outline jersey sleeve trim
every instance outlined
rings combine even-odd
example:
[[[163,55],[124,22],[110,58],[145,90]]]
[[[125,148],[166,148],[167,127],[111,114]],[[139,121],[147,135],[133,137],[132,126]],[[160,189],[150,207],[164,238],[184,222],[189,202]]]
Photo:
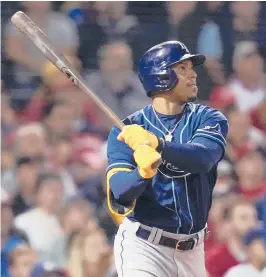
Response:
[[[119,162],[111,164],[107,167],[106,172],[106,173],[112,169],[115,168],[121,168],[121,167],[134,170],[135,168],[136,170],[136,166],[129,163]]]
[[[204,133],[208,134],[213,135],[216,137],[220,138],[224,143],[225,144],[226,144],[226,140],[222,134],[220,133],[215,132],[202,129],[199,129],[195,132],[198,133]]]
[[[216,135],[215,133],[216,136],[213,136],[204,132],[198,132],[192,137],[191,142],[194,138],[199,137],[205,137],[209,139],[211,139],[216,142],[220,144],[222,147],[225,152],[226,144],[222,136],[217,136],[217,133]]]

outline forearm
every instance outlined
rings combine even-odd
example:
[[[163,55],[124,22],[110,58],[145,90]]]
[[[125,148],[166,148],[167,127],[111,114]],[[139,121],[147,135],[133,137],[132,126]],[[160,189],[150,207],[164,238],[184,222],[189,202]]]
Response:
[[[135,200],[142,194],[146,187],[148,183],[148,179],[145,179],[140,176],[138,169],[129,172],[123,171],[116,172],[116,173],[112,175],[109,179],[109,184],[114,196],[119,202],[124,203],[129,203],[134,201]]]
[[[197,143],[187,143],[183,144],[168,142],[166,142],[164,148],[162,152],[162,159],[167,161],[176,167],[186,172],[194,173],[203,172],[207,172],[216,164],[219,159],[221,155],[222,150],[214,151],[218,149],[212,149],[201,144]]]

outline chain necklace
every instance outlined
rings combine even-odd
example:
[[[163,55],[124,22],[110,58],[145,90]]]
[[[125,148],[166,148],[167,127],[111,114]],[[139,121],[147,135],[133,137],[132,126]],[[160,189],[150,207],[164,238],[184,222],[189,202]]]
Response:
[[[165,134],[165,139],[166,141],[171,142],[173,138],[173,134],[175,130],[181,121],[184,113],[184,111],[180,119],[171,130],[167,129],[163,123],[162,123],[153,107],[152,107],[154,114],[156,118],[161,125],[167,132],[166,136]]]

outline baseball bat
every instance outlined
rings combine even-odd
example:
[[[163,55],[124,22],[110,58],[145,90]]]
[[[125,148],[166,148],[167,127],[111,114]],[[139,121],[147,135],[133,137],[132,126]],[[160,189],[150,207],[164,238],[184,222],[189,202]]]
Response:
[[[101,110],[109,117],[112,122],[118,126],[121,130],[125,125],[111,109],[90,89],[86,83],[85,79],[81,75],[75,68],[66,58],[61,52],[54,47],[47,37],[43,32],[24,12],[18,11],[11,18],[12,23],[17,27],[19,31],[26,35],[43,54],[47,58],[61,71],[69,78],[71,79],[74,84],[90,97]],[[157,165],[157,161],[153,166],[154,167],[158,166]],[[161,159],[158,164],[161,164]]]
[[[61,71],[69,78],[71,79],[74,84],[90,97],[101,110],[109,117],[111,121],[115,124],[121,129],[125,126],[124,124],[112,110],[91,90],[86,83],[85,79],[81,75],[75,68],[66,58],[61,52],[54,47],[47,37],[43,32],[24,12],[18,11],[11,18],[12,23],[17,27],[19,31],[26,35],[43,54]]]

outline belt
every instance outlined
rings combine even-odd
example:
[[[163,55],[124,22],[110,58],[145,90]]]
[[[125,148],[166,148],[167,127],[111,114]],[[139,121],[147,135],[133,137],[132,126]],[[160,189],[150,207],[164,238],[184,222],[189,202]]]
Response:
[[[179,240],[167,237],[162,235],[158,243],[160,245],[168,247],[177,249],[183,251],[192,250],[198,244],[199,236],[197,235],[195,235],[195,237],[185,240]],[[144,229],[140,226],[137,232],[136,231],[136,236],[142,239],[147,240],[148,240],[149,237],[151,233],[151,231]],[[204,231],[204,237],[205,239],[209,232],[207,231],[207,227]]]

